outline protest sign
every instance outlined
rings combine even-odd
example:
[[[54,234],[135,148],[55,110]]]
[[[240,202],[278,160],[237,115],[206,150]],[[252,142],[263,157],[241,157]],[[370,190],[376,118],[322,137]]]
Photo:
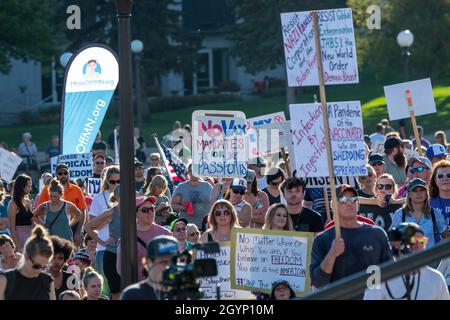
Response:
[[[247,147],[246,126],[246,121],[245,114],[240,111],[204,111],[200,110],[194,112],[192,118],[193,146],[192,158],[194,176],[201,177],[209,176],[218,177],[242,177],[246,175],[247,171],[248,151]]]
[[[334,175],[339,176],[363,176],[367,174],[365,163],[365,148],[363,136],[362,115],[359,101],[350,101],[346,102],[331,102],[327,104]],[[298,177],[323,177],[330,176],[327,160],[326,149],[327,144],[325,134],[323,127],[323,116],[322,109],[320,104],[295,104],[290,106],[292,134],[292,138],[294,146],[295,162],[295,169]]]
[[[310,256],[313,237],[313,233],[282,231],[254,229],[234,228],[232,231],[231,254],[231,289],[251,290],[258,291],[270,294],[272,289],[272,283],[278,280],[287,280],[298,297],[304,294],[310,289],[310,277],[309,272]]]
[[[58,163],[63,163],[67,165],[69,169],[70,173],[70,179],[75,180],[81,178],[88,178],[93,176],[93,161],[91,153],[83,153],[81,154],[76,154],[60,155],[57,157],[51,157],[51,172],[54,176],[55,174],[56,167]]]
[[[331,186],[330,181],[330,177],[309,177],[305,179],[307,184],[305,188],[316,188],[325,187],[330,188]],[[342,176],[333,177],[335,178],[335,186],[337,187],[343,184],[347,184],[356,187],[358,184],[355,178],[356,177]]]
[[[2,148],[0,148],[0,178],[6,180],[4,181],[10,182],[13,178],[16,171],[18,167],[22,161],[22,158]]]
[[[377,141],[371,143],[371,147],[372,153],[376,153],[379,154],[384,155],[384,142]],[[419,157],[419,153],[413,150],[406,148],[404,149],[404,153],[407,159],[414,157],[418,158]]]
[[[390,120],[394,120],[410,118],[409,108],[406,94],[406,90],[410,91],[412,106],[415,116],[419,116],[436,112],[436,107],[433,95],[431,82],[430,78],[420,80],[401,83],[384,87],[388,111]]]
[[[87,194],[92,196],[96,194],[100,193],[101,181],[101,179],[99,178],[88,178],[87,181]]]
[[[270,131],[267,130],[266,125],[275,124],[280,124],[285,122],[286,120],[284,112],[278,112],[276,113],[269,114],[247,119],[247,130],[249,153],[249,158],[254,158],[258,156],[264,156],[272,153],[276,153],[280,151],[280,146],[279,139],[277,139],[277,135],[272,135]]]
[[[359,82],[356,54],[355,40],[353,26],[352,12],[350,8],[342,8],[340,9],[334,9],[317,11],[318,19],[320,45],[323,68],[324,84],[346,84]],[[313,21],[312,11],[306,11],[304,12],[297,12],[281,13],[281,17],[283,40],[288,81],[289,87],[319,85],[318,67],[316,53],[316,46],[314,38]]]
[[[248,291],[231,289],[230,274],[230,252],[231,250],[229,241],[220,243],[220,252],[214,254],[206,253],[203,251],[196,251],[196,259],[215,259],[217,264],[217,275],[213,277],[203,277],[200,281],[201,285],[200,288],[204,295],[203,299],[208,300],[220,300],[241,299],[255,299],[255,296]],[[220,285],[220,299],[217,296],[216,287]]]
[[[289,148],[289,145],[292,144],[292,140],[290,132],[291,128],[290,123],[290,121],[286,121],[284,122],[267,124],[259,127],[257,128],[258,132],[258,136],[260,136],[259,133],[260,130],[266,130],[266,132],[270,135],[275,132],[278,133],[279,137],[279,143],[278,143],[280,148]],[[273,151],[270,153],[279,152],[277,151]],[[277,132],[275,130],[279,130]]]

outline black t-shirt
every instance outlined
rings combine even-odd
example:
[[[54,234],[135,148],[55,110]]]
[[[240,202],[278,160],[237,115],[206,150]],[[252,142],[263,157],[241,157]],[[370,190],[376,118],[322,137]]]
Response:
[[[272,205],[277,203],[281,203],[281,194],[277,197],[272,196],[268,190],[268,187],[267,187],[262,190],[262,191],[266,193],[268,197],[269,201],[269,205]]]
[[[11,270],[7,271],[3,274],[7,279],[7,284],[5,292],[5,300],[50,300],[50,295],[49,295],[51,283],[54,282],[52,278],[49,274],[45,273],[40,273],[38,277],[34,278],[30,278],[23,276],[16,268]]]
[[[68,285],[72,285],[77,289],[75,289],[78,293],[79,286],[80,284],[78,278],[75,274],[69,272],[63,271],[62,270],[63,275],[63,279],[61,287],[58,289],[55,288],[56,298],[58,301],[59,299],[59,295],[63,292],[70,289],[74,289],[73,288],[69,288]]]
[[[389,204],[387,207],[383,208],[376,205],[360,205],[358,214],[373,220],[377,226],[381,227],[386,231],[388,231],[392,223],[392,218],[396,210],[403,206],[396,204]]]
[[[357,190],[358,197],[359,196],[365,198],[375,198],[375,196],[373,195],[371,195],[365,192],[361,189],[359,190]]]
[[[141,182],[136,181],[135,184],[135,191],[138,192],[142,189],[141,188],[145,185],[145,180],[144,180]]]
[[[308,208],[304,207],[300,214],[290,214],[294,227],[294,231],[311,232],[319,232],[323,231],[324,227],[324,223],[322,218],[319,213]]]
[[[123,300],[162,300],[166,298],[166,293],[161,293],[161,297],[158,297],[153,287],[149,286],[147,278],[145,280],[129,286],[123,291],[120,299]]]

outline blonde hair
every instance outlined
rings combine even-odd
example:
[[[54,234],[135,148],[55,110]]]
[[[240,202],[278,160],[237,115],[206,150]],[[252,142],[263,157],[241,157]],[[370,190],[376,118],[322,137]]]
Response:
[[[285,205],[281,203],[278,203],[271,205],[268,210],[265,218],[265,222],[263,227],[261,229],[272,230],[273,226],[273,222],[276,212],[279,208],[283,208],[286,212],[287,216],[287,220],[286,224],[283,228],[283,230],[294,231],[293,224],[292,220],[288,212],[286,205]]]
[[[84,288],[86,289],[88,285],[90,280],[94,278],[98,278],[103,286],[104,280],[102,275],[101,275],[97,272],[91,267],[87,267],[84,272],[83,278],[82,280]]]
[[[217,230],[217,223],[214,217],[215,217],[215,210],[220,204],[220,206],[224,206],[229,210],[231,214],[230,229],[236,226],[236,224],[238,220],[236,211],[233,205],[227,200],[225,200],[221,199],[216,201],[211,208],[210,212],[208,216],[208,224],[212,230]]]
[[[157,176],[154,176],[147,188],[146,193],[147,196],[152,195],[152,192],[155,187],[160,186],[162,189],[161,194],[155,196],[159,196],[165,194],[165,193],[167,189],[167,181],[164,176],[160,175],[155,175]]]

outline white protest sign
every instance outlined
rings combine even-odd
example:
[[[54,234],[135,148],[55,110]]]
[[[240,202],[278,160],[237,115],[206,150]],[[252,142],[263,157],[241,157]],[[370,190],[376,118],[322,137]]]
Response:
[[[279,137],[279,147],[282,148],[289,148],[289,145],[292,144],[292,140],[290,131],[291,129],[290,121],[284,121],[286,122],[274,123],[273,123],[261,126],[257,128],[258,132],[258,136],[260,130],[266,130],[267,132],[270,136],[274,135],[274,133],[278,133]],[[272,152],[276,152],[278,151],[274,151]],[[279,131],[274,131],[277,130]]]
[[[220,286],[220,300],[243,299],[255,299],[255,296],[248,291],[231,289],[230,276],[230,242],[220,242],[220,252],[215,254],[209,254],[202,251],[197,251],[196,259],[215,259],[217,266],[217,276],[211,277],[205,277],[201,278],[201,284],[200,288],[204,294],[203,300],[218,300],[216,289],[219,284]]]
[[[279,141],[276,137],[276,135],[271,135],[270,131],[265,130],[265,126],[271,124],[278,123],[284,123],[286,120],[284,112],[278,112],[274,113],[260,116],[247,119],[247,130],[249,153],[249,158],[254,158],[258,156],[264,156],[273,153],[279,152]],[[257,130],[262,129],[264,130]]]
[[[5,181],[10,182],[13,178],[16,171],[18,167],[22,161],[22,158],[2,148],[0,148],[0,178],[4,179]]]
[[[376,154],[384,155],[384,142],[377,141],[372,143],[371,142],[371,146],[372,154],[378,153]],[[405,148],[404,151],[404,153],[407,159],[414,157],[418,158],[419,156],[418,152],[415,151],[410,149]]]
[[[193,175],[199,177],[216,177],[220,176],[225,177],[242,177],[246,175],[247,171],[248,151],[247,147],[246,126],[246,121],[245,114],[240,111],[204,111],[200,110],[194,112],[192,117],[193,147],[192,157],[193,169]]]
[[[258,291],[270,294],[272,289],[273,282],[280,280],[286,280],[298,296],[304,295],[310,288],[310,277],[309,272],[310,256],[313,237],[313,233],[254,229],[234,228],[232,232],[231,257],[231,288],[252,291]]]
[[[417,116],[434,113],[436,112],[436,107],[432,90],[431,79],[425,79],[386,86],[384,88],[389,116],[390,120],[394,120],[410,118],[410,115],[406,95],[406,90],[410,90],[410,94],[414,113]]]
[[[324,187],[324,186],[329,188],[331,187],[330,182],[330,177],[309,177],[305,179],[307,184],[305,188],[320,188]],[[357,182],[355,178],[355,177],[344,176],[344,177],[340,176],[342,177],[335,177],[335,186],[337,187],[341,185],[346,184],[356,187],[357,186]]]
[[[88,178],[93,176],[93,161],[91,153],[83,153],[81,154],[76,154],[60,155],[57,157],[51,157],[51,172],[54,176],[55,174],[56,167],[58,163],[63,163],[67,165],[69,169],[70,173],[70,179],[75,180],[81,178]]]
[[[364,137],[361,107],[359,101],[349,101],[347,102],[331,102],[327,104],[330,130],[330,137],[334,171],[334,176],[367,176]],[[330,175],[327,161],[325,132],[323,128],[322,108],[320,104],[313,104],[296,104],[290,105],[292,136],[295,158],[295,169],[298,177],[325,177]]]
[[[88,178],[87,181],[87,194],[90,195],[94,195],[100,193],[101,181],[101,179],[99,178]]]
[[[356,53],[355,40],[353,26],[352,12],[350,8],[343,8],[341,9],[322,10],[317,11],[318,15],[319,38],[320,42],[324,81],[325,85],[359,83]],[[312,11],[306,11],[304,12],[296,12],[282,13],[281,15],[283,42],[288,80],[289,87],[319,85],[318,68],[316,54],[316,47],[314,37],[313,20]]]

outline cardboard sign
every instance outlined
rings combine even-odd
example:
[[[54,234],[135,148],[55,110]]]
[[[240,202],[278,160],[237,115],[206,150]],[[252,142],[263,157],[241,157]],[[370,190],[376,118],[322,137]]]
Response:
[[[22,158],[2,148],[0,148],[0,178],[6,180],[4,181],[10,182],[13,178],[16,171],[18,167],[22,161]]]
[[[87,181],[87,194],[92,196],[96,194],[100,193],[101,181],[101,179],[99,178],[88,178]]]
[[[193,175],[199,177],[242,177],[246,175],[248,155],[246,131],[246,123],[245,113],[238,111],[200,111],[194,111],[192,118],[193,150],[192,154],[193,158]]]
[[[306,188],[321,188],[325,186],[329,188],[331,187],[330,182],[330,177],[310,177],[306,178]],[[335,177],[335,186],[337,187],[343,184],[347,184],[357,188],[358,184],[355,178],[356,177],[343,176],[345,177]]]
[[[330,130],[330,137],[334,171],[334,176],[363,176],[367,174],[364,138],[361,107],[359,101],[350,101],[346,102],[330,102],[327,106]],[[295,157],[295,169],[298,177],[324,177],[329,176],[326,148],[325,130],[323,128],[322,108],[320,104],[300,104],[290,105],[292,135]]]
[[[78,154],[60,155],[57,157],[51,157],[51,172],[54,176],[55,174],[56,167],[58,163],[63,163],[67,165],[69,169],[70,173],[70,179],[75,180],[81,178],[88,178],[93,176],[93,161],[91,153],[84,153],[82,154]]]
[[[425,79],[386,86],[384,88],[390,120],[394,120],[410,118],[409,110],[406,95],[406,90],[410,90],[410,97],[411,95],[413,109],[415,116],[418,116],[427,114],[436,113],[436,107],[432,90],[431,79]]]
[[[372,153],[376,153],[379,154],[384,155],[384,142],[377,141],[371,143],[371,147]],[[413,157],[418,158],[419,156],[418,152],[415,151],[410,149],[405,148],[404,151],[404,153],[407,159],[409,159]]]
[[[249,151],[249,158],[254,158],[258,156],[263,156],[279,152],[281,145],[279,139],[277,139],[277,134],[279,137],[279,132],[272,134],[272,132],[267,130],[267,125],[284,123],[286,120],[284,112],[278,112],[276,113],[269,114],[247,119],[247,131]]]
[[[220,243],[220,252],[215,254],[208,254],[202,251],[197,251],[196,256],[197,259],[215,259],[217,264],[217,269],[218,273],[217,276],[211,277],[204,277],[199,280],[201,284],[200,288],[204,295],[203,300],[221,300],[242,299],[255,299],[255,296],[248,291],[231,289],[230,274],[230,253],[231,249],[229,241]],[[217,292],[216,290],[217,286],[220,286],[220,299],[217,296]]]
[[[298,297],[304,294],[310,290],[310,277],[309,272],[310,256],[313,238],[313,233],[280,231],[255,229],[234,228],[232,231],[231,254],[231,288],[252,291],[258,291],[270,294],[272,289],[272,283],[278,280],[287,280]]]
[[[350,8],[343,8],[341,9],[322,10],[318,11],[318,18],[319,36],[324,77],[324,82],[326,85],[337,84],[359,83],[356,53],[355,40],[353,26],[352,12]],[[288,80],[289,87],[319,85],[318,68],[316,54],[316,47],[314,37],[313,20],[312,11],[306,11],[304,12],[298,12],[282,13],[281,15],[283,42]]]

